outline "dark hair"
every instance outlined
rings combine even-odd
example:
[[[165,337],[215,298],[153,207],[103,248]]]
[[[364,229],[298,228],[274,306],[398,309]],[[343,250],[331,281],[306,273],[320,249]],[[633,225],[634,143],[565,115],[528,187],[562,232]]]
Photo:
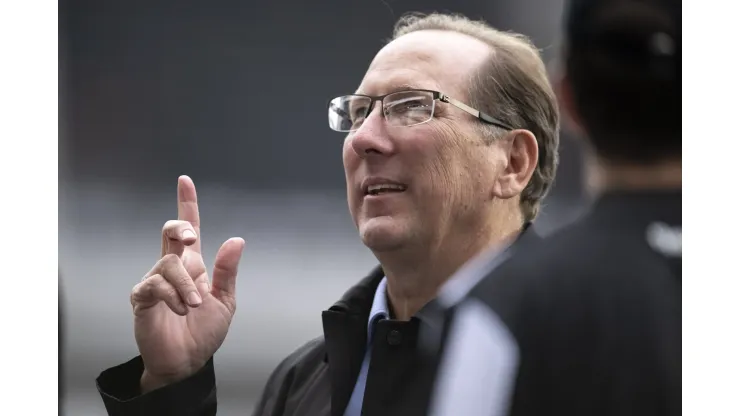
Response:
[[[649,163],[681,155],[681,39],[680,0],[607,0],[592,2],[602,4],[585,12],[571,11],[565,53],[565,71],[571,87],[574,103],[589,139],[598,154],[607,160]]]

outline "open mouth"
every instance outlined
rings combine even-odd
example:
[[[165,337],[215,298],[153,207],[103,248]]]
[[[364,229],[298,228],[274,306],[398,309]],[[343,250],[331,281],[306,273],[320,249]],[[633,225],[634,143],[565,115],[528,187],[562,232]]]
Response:
[[[374,196],[393,193],[398,193],[402,192],[406,190],[406,186],[402,185],[394,184],[375,184],[367,187],[365,191],[365,195],[369,195]]]

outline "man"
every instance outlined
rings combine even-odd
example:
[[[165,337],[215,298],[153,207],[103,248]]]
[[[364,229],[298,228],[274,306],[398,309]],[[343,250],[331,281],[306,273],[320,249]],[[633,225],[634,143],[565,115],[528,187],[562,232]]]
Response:
[[[355,94],[335,98],[329,102],[329,127],[346,135],[343,150],[349,208],[364,244],[370,248],[381,264],[322,314],[324,332],[281,362],[268,381],[254,415],[422,415],[432,374],[416,364],[416,341],[420,321],[424,319],[422,308],[436,296],[439,286],[462,265],[484,251],[510,244],[532,221],[553,180],[557,156],[559,119],[556,100],[537,50],[522,36],[504,33],[462,17],[437,14],[405,17],[397,24],[392,41],[377,53]],[[110,415],[212,415],[217,411],[213,356],[225,338],[234,310],[237,266],[245,241],[229,239],[217,253],[211,280],[200,253],[200,227],[195,187],[188,177],[178,179],[178,219],[164,224],[161,259],[132,291],[136,339],[141,356],[101,373],[97,384]]]
[[[563,77],[560,88],[563,107],[586,134],[593,153],[591,184],[599,194],[591,211],[577,222],[540,241],[514,247],[487,265],[492,271],[461,301],[445,287],[438,298],[450,307],[440,331],[444,340],[431,409],[434,416],[466,414],[487,415],[681,415],[681,44],[680,1],[674,0],[574,0],[568,12]],[[427,350],[435,352],[435,337],[428,337]]]

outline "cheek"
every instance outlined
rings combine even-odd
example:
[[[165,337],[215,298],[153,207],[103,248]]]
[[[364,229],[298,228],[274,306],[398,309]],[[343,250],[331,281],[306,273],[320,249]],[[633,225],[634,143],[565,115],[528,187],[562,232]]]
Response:
[[[473,209],[489,198],[490,191],[496,172],[495,165],[485,158],[489,155],[486,149],[461,140],[454,141],[450,140],[435,148],[426,157],[427,162],[424,167],[424,173],[427,178],[431,198],[435,198],[435,203],[430,205],[442,212],[459,213]]]
[[[423,148],[416,149],[417,153],[423,161],[420,165],[421,169],[420,174],[424,177],[425,193],[435,202],[426,208],[432,208],[436,211],[445,211],[450,209],[453,204],[463,196],[466,187],[460,186],[466,183],[468,174],[463,148],[459,142],[439,137],[433,143],[427,142]]]
[[[351,166],[351,158],[354,152],[352,151],[351,144],[351,140],[348,136],[344,141],[342,149],[342,155],[343,163],[346,170],[349,166]]]
[[[355,183],[357,171],[360,160],[352,148],[350,139],[345,139],[345,140],[342,152],[343,166],[344,166],[346,183],[346,191],[348,203],[351,215],[355,217],[358,206],[355,193],[356,189],[353,185]]]
[[[360,159],[354,151],[351,145],[351,138],[345,139],[342,151],[342,156],[343,164],[348,185],[351,183],[351,179],[357,170],[360,163]]]

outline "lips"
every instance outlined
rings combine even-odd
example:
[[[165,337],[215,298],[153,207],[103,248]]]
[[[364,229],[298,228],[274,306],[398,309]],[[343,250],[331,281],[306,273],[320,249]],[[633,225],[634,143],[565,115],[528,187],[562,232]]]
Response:
[[[398,193],[403,192],[407,189],[407,185],[390,179],[377,177],[370,177],[363,180],[361,187],[364,195],[376,196],[388,193]]]
[[[391,184],[379,184],[370,186],[366,192],[366,195],[378,195],[383,193],[396,192],[402,192],[406,189],[403,186]]]

